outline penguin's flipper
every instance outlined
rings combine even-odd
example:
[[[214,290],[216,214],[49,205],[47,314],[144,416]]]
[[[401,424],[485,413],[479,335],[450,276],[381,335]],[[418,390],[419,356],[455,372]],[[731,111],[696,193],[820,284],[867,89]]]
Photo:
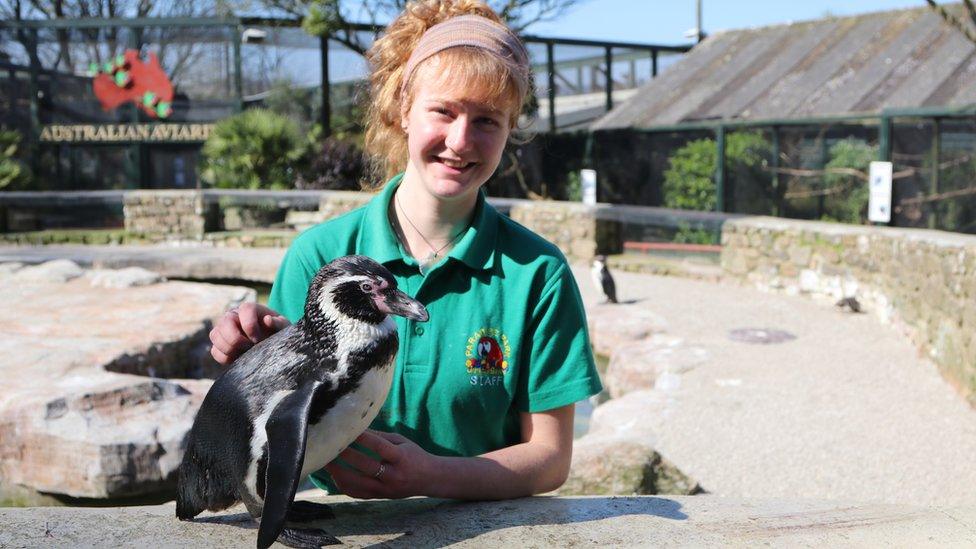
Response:
[[[332,519],[336,517],[328,504],[305,501],[293,501],[287,514],[287,521],[292,522],[308,522],[316,520]]]
[[[317,392],[324,384],[317,381],[305,384],[281,400],[271,414],[265,426],[268,444],[268,459],[264,503],[258,536],[258,547],[262,549],[269,547],[280,535],[285,524],[288,511],[297,490],[306,449],[308,415]]]

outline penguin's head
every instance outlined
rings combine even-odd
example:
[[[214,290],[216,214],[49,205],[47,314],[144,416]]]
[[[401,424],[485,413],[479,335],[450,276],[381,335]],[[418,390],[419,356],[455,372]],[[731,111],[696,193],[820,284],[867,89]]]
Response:
[[[392,274],[380,264],[365,256],[350,255],[339,258],[321,268],[311,283],[304,313],[309,318],[350,318],[371,324],[380,324],[390,315],[397,315],[419,321],[428,321],[428,313],[422,304],[399,290]]]

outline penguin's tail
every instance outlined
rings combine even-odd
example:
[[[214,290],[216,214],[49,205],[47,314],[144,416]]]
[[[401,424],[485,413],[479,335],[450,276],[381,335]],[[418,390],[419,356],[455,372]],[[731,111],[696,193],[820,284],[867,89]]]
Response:
[[[176,504],[176,516],[181,520],[190,520],[204,510],[217,511],[224,509],[238,502],[237,493],[232,484],[232,476],[214,460],[214,456],[198,447],[191,436],[179,468]]]
[[[182,521],[190,520],[203,511],[206,506],[202,496],[207,493],[206,476],[194,459],[193,459],[192,445],[186,452],[179,468],[177,496],[176,501],[176,517]]]

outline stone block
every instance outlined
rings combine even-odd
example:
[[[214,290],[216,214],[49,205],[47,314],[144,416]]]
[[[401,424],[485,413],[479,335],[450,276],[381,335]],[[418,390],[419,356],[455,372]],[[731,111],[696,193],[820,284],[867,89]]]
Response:
[[[0,479],[32,490],[83,498],[108,498],[136,496],[172,489],[173,474],[181,458],[181,444],[211,380],[205,379],[162,379],[166,377],[206,377],[220,372],[208,353],[207,334],[214,323],[227,309],[255,296],[253,289],[186,282],[143,283],[156,277],[107,274],[106,270],[62,280],[49,278],[28,286],[13,279],[28,268],[21,268],[0,279],[0,299],[8,306],[0,309],[0,380]],[[98,278],[107,283],[92,284]]]

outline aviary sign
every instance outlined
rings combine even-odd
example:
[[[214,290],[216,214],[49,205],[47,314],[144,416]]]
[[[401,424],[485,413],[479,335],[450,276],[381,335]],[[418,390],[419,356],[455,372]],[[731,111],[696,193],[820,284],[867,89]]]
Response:
[[[56,143],[138,143],[142,142],[155,143],[194,143],[206,141],[213,129],[214,124],[191,124],[158,123],[154,124],[115,124],[95,125],[91,124],[73,125],[47,125],[42,128],[40,136],[41,142]]]
[[[104,110],[110,111],[127,102],[132,102],[153,118],[168,118],[172,112],[172,103],[174,92],[172,84],[160,65],[157,56],[153,53],[148,53],[148,61],[143,62],[139,57],[139,50],[130,49],[102,66],[93,63],[88,70],[93,77],[93,90]]]

